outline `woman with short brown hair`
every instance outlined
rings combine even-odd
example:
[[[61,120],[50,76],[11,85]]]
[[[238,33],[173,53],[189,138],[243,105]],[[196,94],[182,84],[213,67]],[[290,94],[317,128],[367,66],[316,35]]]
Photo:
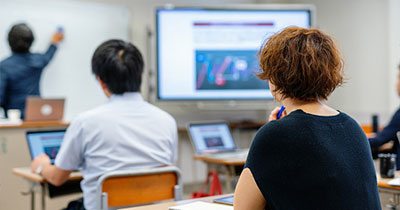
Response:
[[[270,37],[261,50],[259,60],[261,71],[258,75],[261,79],[268,80],[271,91],[276,101],[281,102],[286,109],[280,118],[278,117],[279,107],[272,111],[269,118],[269,122],[258,131],[252,143],[244,170],[241,175],[235,191],[234,210],[249,209],[254,210],[261,209],[286,210],[296,209],[303,210],[316,210],[325,209],[339,210],[347,209],[356,210],[381,209],[377,188],[376,177],[369,146],[365,135],[357,123],[350,117],[344,113],[331,108],[323,103],[336,88],[343,83],[343,63],[339,52],[331,37],[318,29],[306,29],[294,27],[288,27],[281,32]]]

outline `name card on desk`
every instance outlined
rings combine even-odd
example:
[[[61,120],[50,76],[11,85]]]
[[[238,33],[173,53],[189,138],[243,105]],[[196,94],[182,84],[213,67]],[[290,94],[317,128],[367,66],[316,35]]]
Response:
[[[230,206],[221,204],[217,204],[200,201],[198,201],[191,203],[177,206],[169,207],[169,210],[206,210],[204,209],[211,210],[233,210],[233,206]]]

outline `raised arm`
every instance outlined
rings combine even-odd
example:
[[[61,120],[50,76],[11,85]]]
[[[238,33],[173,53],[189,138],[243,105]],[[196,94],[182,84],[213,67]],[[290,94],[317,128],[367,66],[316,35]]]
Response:
[[[45,67],[50,62],[54,55],[57,49],[57,45],[64,39],[64,34],[60,32],[56,32],[53,36],[52,39],[51,44],[48,49],[43,56],[43,67]]]

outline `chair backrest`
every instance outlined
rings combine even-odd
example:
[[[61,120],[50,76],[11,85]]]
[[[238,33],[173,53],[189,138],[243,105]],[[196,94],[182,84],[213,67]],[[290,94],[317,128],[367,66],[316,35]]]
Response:
[[[108,207],[112,207],[136,205],[150,203],[158,201],[172,199],[181,201],[183,188],[181,174],[180,170],[174,166],[167,166],[167,167],[122,171],[117,171],[106,173],[100,177],[97,183],[97,193],[98,209],[103,210],[108,209]]]

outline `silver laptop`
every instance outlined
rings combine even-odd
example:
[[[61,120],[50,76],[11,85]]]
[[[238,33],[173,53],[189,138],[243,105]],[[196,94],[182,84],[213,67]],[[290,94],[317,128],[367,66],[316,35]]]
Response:
[[[193,146],[198,156],[206,156],[214,158],[226,159],[230,158],[241,159],[245,159],[247,155],[248,149],[243,150],[237,148],[232,137],[228,124],[225,122],[218,121],[220,122],[193,122],[188,124],[188,128],[189,136],[191,140]]]
[[[25,115],[24,120],[27,121],[60,121],[63,119],[64,107],[65,99],[42,99],[44,98],[30,96],[26,98]]]

